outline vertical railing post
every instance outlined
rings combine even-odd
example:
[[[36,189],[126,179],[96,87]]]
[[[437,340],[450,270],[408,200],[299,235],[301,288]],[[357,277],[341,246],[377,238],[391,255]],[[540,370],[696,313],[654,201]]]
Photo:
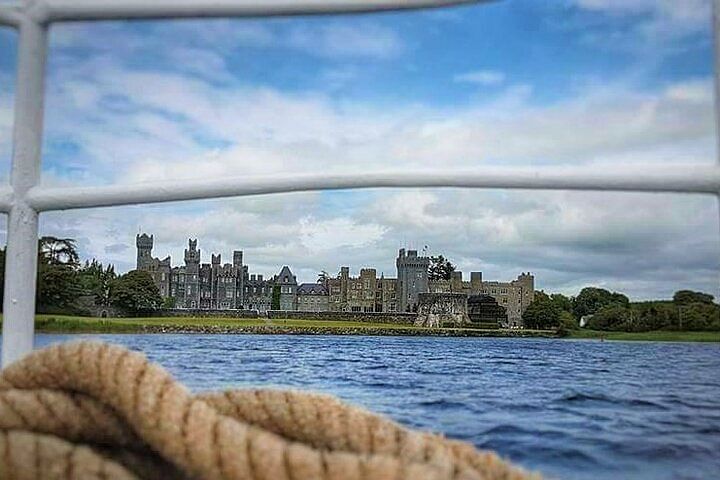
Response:
[[[33,345],[38,239],[38,213],[26,201],[27,190],[39,183],[40,172],[45,74],[45,66],[47,51],[47,26],[24,14],[20,23],[17,76],[15,100],[12,167],[10,180],[14,195],[13,204],[9,213],[5,273],[2,339],[2,365],[6,366],[30,352]]]

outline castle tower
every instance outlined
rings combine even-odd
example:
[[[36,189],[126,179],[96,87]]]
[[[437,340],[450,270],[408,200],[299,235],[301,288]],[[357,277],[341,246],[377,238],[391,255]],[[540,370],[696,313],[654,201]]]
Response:
[[[201,254],[199,249],[197,249],[197,240],[189,239],[188,244],[189,248],[184,250],[185,270],[185,308],[199,308],[200,304],[200,293],[199,270]]]
[[[239,251],[237,250],[233,252],[233,266],[236,268],[241,270],[243,265],[243,251]]]
[[[531,304],[534,299],[534,276],[529,272],[524,272],[516,278],[511,284],[522,287],[521,296],[521,311],[524,312],[526,308]]]
[[[153,235],[148,236],[146,233],[136,235],[137,258],[136,269],[141,270],[147,269],[152,259],[152,252],[154,240]]]
[[[243,265],[243,251],[237,250],[233,252],[233,267],[235,274],[235,282],[236,292],[234,304],[234,308],[243,308],[244,302],[244,288],[246,275],[246,271]]]
[[[429,292],[428,269],[430,261],[429,257],[418,255],[416,250],[410,250],[400,249],[396,260],[398,289],[398,311],[404,312],[409,311],[416,311],[418,302],[418,294]]]
[[[470,276],[471,294],[476,296],[482,292],[482,272],[471,272]]]

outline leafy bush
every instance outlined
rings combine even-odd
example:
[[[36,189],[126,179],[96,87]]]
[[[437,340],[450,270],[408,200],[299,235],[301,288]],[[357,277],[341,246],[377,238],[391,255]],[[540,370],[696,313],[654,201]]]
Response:
[[[613,305],[626,307],[630,304],[628,297],[620,293],[609,291],[601,288],[591,287],[587,287],[582,289],[579,295],[572,300],[573,313],[578,319],[586,315],[595,314],[604,308]]]
[[[161,306],[163,302],[158,289],[151,276],[148,272],[143,271],[133,270],[113,280],[110,285],[110,302],[114,306],[134,314],[155,310]]]
[[[557,328],[560,326],[562,310],[543,292],[536,292],[534,300],[526,309],[522,316],[524,327],[533,329],[546,329]]]

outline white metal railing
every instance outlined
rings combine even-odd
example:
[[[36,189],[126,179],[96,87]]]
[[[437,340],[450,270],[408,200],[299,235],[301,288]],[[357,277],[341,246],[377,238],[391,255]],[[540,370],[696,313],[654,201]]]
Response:
[[[0,211],[9,213],[8,226],[2,340],[2,364],[6,365],[31,351],[33,344],[37,258],[38,216],[40,212],[58,210],[311,190],[388,187],[439,187],[557,189],[694,193],[720,195],[720,165],[659,165],[604,167],[544,167],[540,168],[479,166],[469,171],[426,170],[418,172],[383,171],[361,174],[282,175],[234,178],[212,181],[165,183],[161,186],[144,184],[100,187],[48,188],[39,186],[40,175],[45,69],[48,28],[52,22],[88,20],[208,17],[233,17],[351,13],[438,7],[467,3],[479,3],[486,0],[46,0],[26,0],[10,3],[0,1],[0,23],[20,29],[15,106],[12,166],[9,187],[0,188]],[[715,41],[716,112],[720,103],[720,84],[718,80],[720,15],[720,0],[713,0]]]

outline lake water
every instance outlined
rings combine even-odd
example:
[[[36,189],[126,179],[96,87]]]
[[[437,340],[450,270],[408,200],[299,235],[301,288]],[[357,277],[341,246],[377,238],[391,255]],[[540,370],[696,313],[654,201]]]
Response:
[[[449,436],[469,441],[481,448],[493,449],[525,467],[539,471],[551,478],[574,479],[688,479],[717,478],[720,474],[720,344],[606,342],[532,339],[215,335],[89,335],[143,351],[196,391],[231,387],[260,386],[290,387],[327,392],[391,417],[413,427],[445,432]],[[79,336],[37,335],[37,347]]]

